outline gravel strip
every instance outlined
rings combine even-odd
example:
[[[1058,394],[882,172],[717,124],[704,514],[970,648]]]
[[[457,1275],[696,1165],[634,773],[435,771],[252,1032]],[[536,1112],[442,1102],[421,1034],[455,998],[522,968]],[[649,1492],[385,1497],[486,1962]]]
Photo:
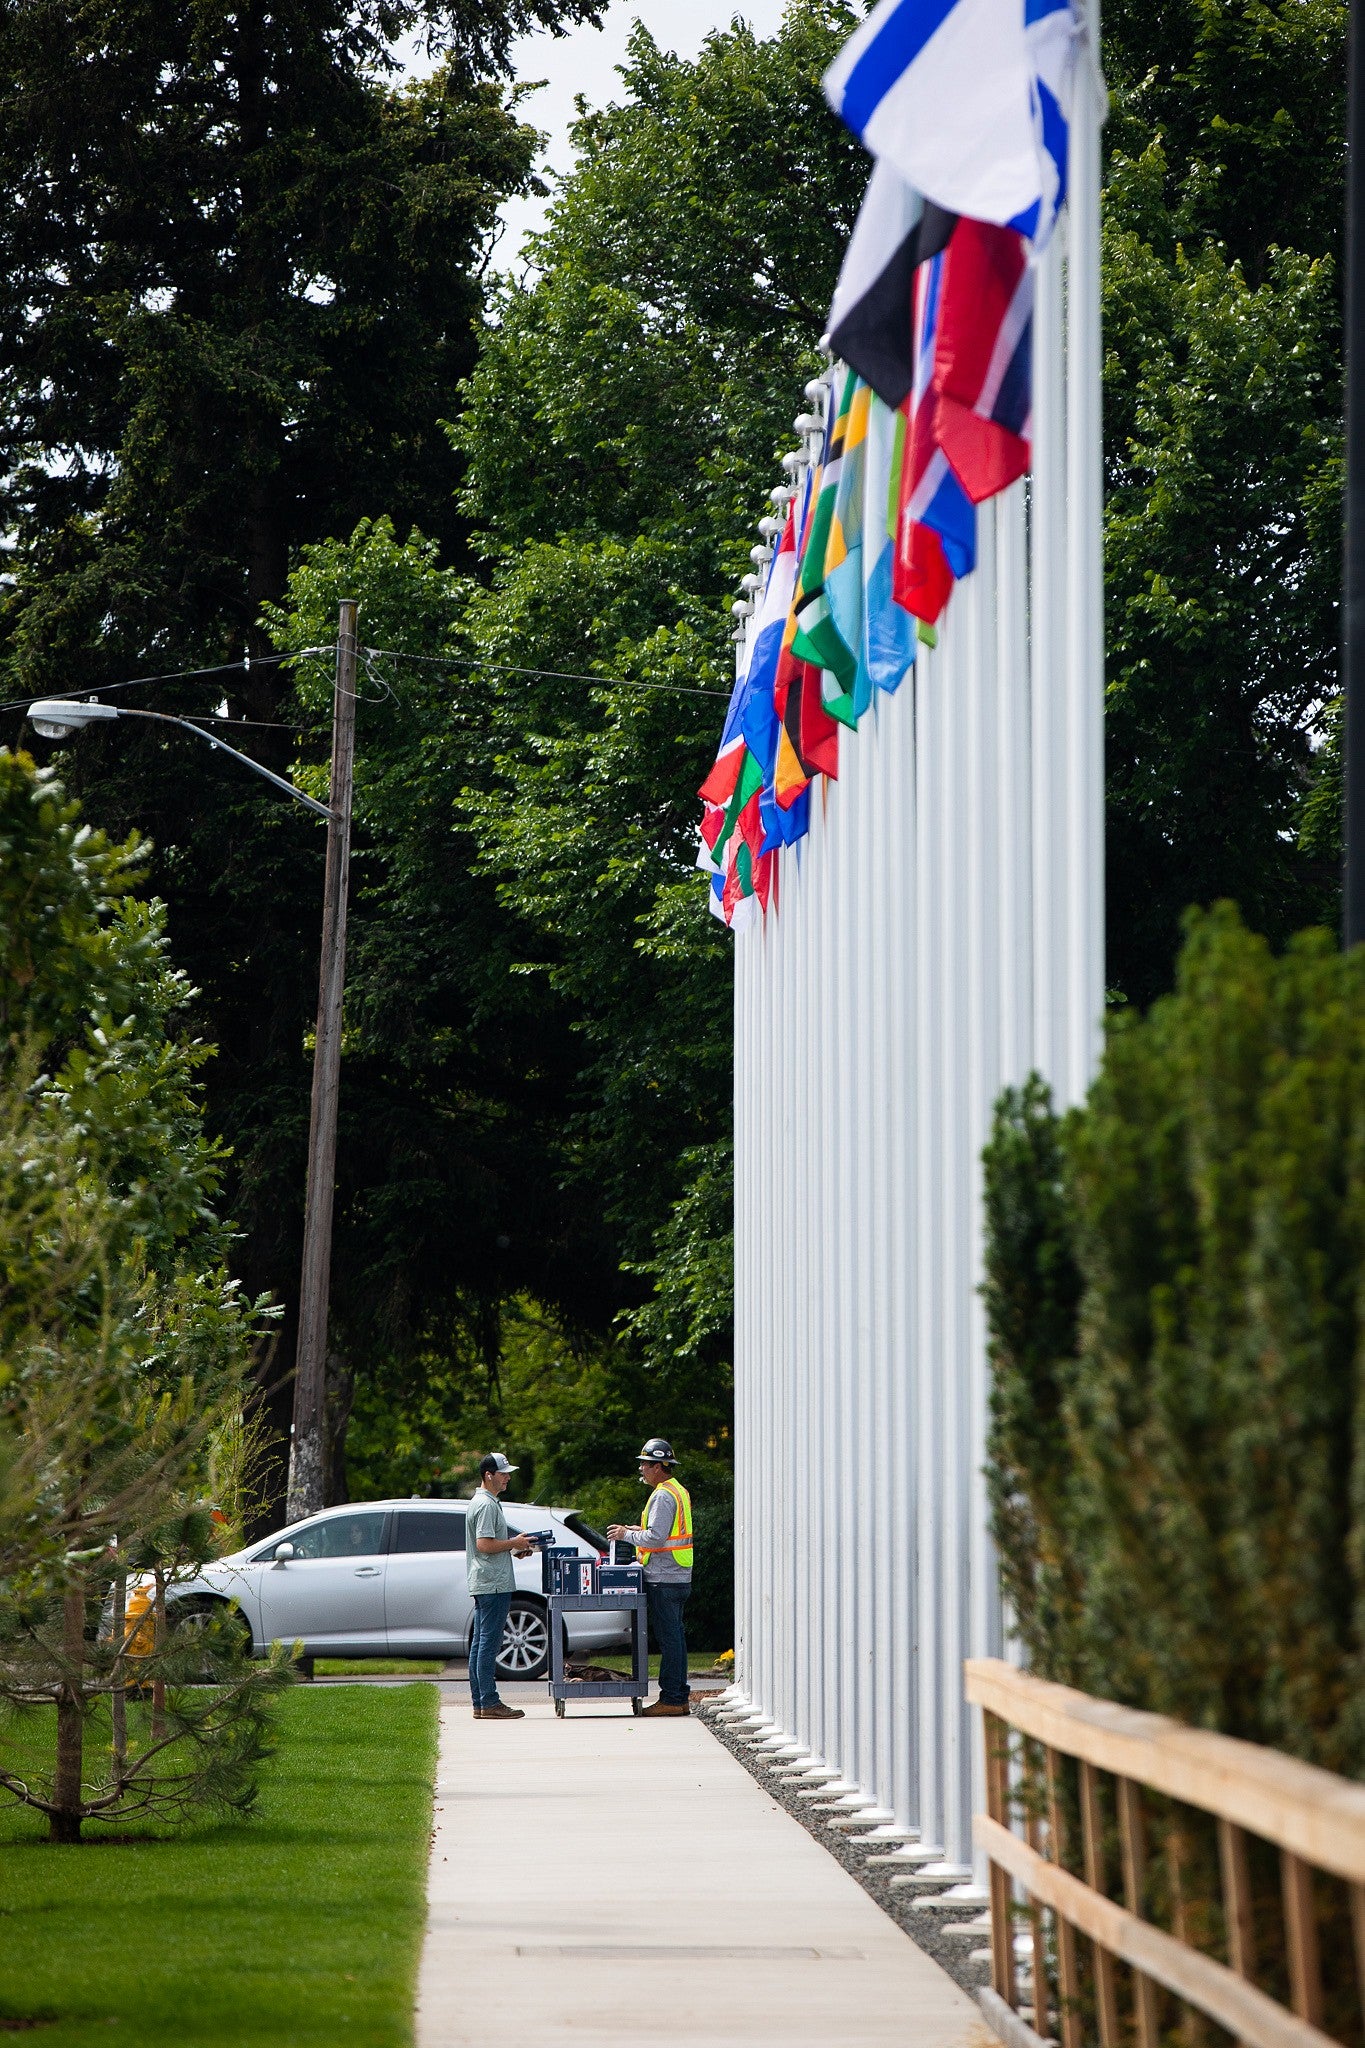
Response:
[[[989,1947],[989,1936],[983,1928],[974,1941],[943,1935],[943,1926],[964,1923],[980,1915],[981,1906],[966,1906],[956,1911],[913,1911],[912,1901],[923,1894],[910,1887],[892,1888],[888,1879],[894,1873],[887,1865],[869,1864],[854,1835],[825,1826],[829,1815],[811,1811],[816,1802],[797,1799],[797,1789],[804,1781],[792,1781],[769,1772],[767,1762],[746,1746],[744,1738],[706,1712],[696,1715],[749,1772],[766,1792],[799,1822],[852,1875],[876,1904],[926,1952],[971,1996],[989,1981],[989,1965],[969,1961],[972,1949]]]

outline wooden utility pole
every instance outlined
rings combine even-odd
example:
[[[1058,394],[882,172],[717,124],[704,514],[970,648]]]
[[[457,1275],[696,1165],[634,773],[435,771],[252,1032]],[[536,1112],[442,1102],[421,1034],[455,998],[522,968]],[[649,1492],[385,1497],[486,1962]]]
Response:
[[[1349,27],[1345,267],[1345,445],[1346,467],[1342,638],[1344,709],[1343,743],[1345,799],[1344,838],[1343,939],[1348,948],[1365,942],[1365,250],[1361,239],[1365,234],[1365,0],[1351,0]]]
[[[348,879],[352,802],[356,690],[357,602],[343,599],[339,612],[330,795],[319,992],[312,1090],[300,1300],[288,1490],[287,1519],[292,1523],[322,1508],[325,1453],[325,1378],[345,965]]]

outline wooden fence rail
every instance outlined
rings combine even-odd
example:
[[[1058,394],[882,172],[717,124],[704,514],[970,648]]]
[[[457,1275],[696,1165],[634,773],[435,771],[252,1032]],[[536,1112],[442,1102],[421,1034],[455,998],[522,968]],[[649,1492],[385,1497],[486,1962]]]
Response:
[[[975,1842],[990,1861],[992,1991],[1017,2017],[1021,2006],[1017,1965],[1021,1950],[1032,1970],[1032,2030],[1069,2048],[1156,2048],[1175,2033],[1192,2048],[1214,2048],[1208,2020],[1248,2048],[1356,2048],[1365,2026],[1365,1786],[1256,1745],[1192,1728],[1045,1681],[992,1658],[966,1664],[966,1696],[984,1710],[987,1812],[974,1820]],[[1192,1851],[1180,1808],[1208,1817],[1212,1898],[1202,1895],[1191,1873]],[[1278,1861],[1278,1909],[1273,1941],[1266,1940],[1252,1874],[1270,1854]],[[1148,1844],[1156,1804],[1167,1825],[1158,1868]],[[1323,2030],[1328,2008],[1337,2015],[1337,2032]]]

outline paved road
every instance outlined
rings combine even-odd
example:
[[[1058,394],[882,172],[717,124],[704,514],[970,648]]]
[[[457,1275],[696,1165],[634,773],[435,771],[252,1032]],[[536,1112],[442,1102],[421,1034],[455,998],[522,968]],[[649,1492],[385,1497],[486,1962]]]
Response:
[[[427,1933],[419,1986],[417,2048],[468,2048],[496,2039],[502,2048],[646,2048],[651,2039],[685,2048],[979,2048],[993,2041],[974,2003],[876,1907],[854,1880],[693,1720],[639,1721],[613,1702],[574,1709],[561,1722],[542,1695],[520,1723],[475,1722],[457,1695],[443,1697]]]

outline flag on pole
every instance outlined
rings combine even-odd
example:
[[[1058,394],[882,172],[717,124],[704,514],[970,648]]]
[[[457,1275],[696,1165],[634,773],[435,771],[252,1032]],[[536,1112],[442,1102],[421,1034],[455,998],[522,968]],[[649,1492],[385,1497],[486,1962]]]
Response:
[[[837,724],[829,717],[820,698],[820,669],[799,659],[793,647],[797,629],[797,607],[801,601],[803,566],[798,566],[793,602],[786,621],[774,689],[774,704],[779,725],[773,782],[776,806],[789,811],[817,772],[837,776]],[[806,475],[796,515],[796,548],[799,565],[804,564],[824,471],[824,464]],[[826,434],[826,455],[832,446],[835,424],[831,422]]]
[[[756,784],[739,813],[722,891],[722,907],[727,921],[733,928],[740,928],[767,910],[772,878],[773,856],[761,850],[760,787]]]
[[[828,446],[803,552],[794,603],[796,629],[791,644],[792,655],[826,673],[821,697],[831,717],[852,724],[852,694],[857,668],[856,640],[852,648],[841,637],[831,616],[825,581],[846,552],[836,513],[843,488],[845,449],[849,420],[859,382],[851,371],[844,373],[839,403],[828,438]]]
[[[862,562],[864,585],[862,666],[872,687],[893,693],[913,666],[916,648],[916,628],[908,611],[893,600],[893,574],[906,434],[905,412],[890,408],[874,395],[868,411]]]
[[[830,624],[839,644],[849,650],[852,673],[843,710],[826,696],[830,713],[855,726],[872,701],[875,686],[866,661],[866,619],[863,556],[866,521],[867,447],[871,407],[878,402],[867,383],[850,378],[853,392],[846,419],[842,467],[826,555],[825,592]]]
[[[890,162],[914,190],[954,213],[1016,228],[1041,246],[1048,238],[1065,193],[1072,83],[1079,21],[1070,0],[882,0],[848,40],[825,75],[825,91],[832,107],[873,154]]]
[[[956,216],[920,196],[887,158],[873,164],[858,218],[846,250],[828,320],[830,348],[891,407],[900,405],[911,388],[913,373],[912,289],[914,269],[945,246]]]
[[[1019,232],[966,218],[959,221],[945,251],[917,273],[916,306],[917,347],[916,384],[907,403],[909,431],[894,586],[898,603],[929,624],[938,618],[955,579],[970,571],[975,559],[975,506],[1028,471],[1033,274]]]
[[[941,303],[934,348],[933,374],[938,441],[969,498],[976,504],[1004,489],[1029,468],[1033,272],[1022,237],[1014,230],[965,219],[958,224],[945,253]]]
[[[745,745],[741,722],[746,699],[748,659],[738,665],[715,762],[699,790],[703,802],[723,809],[729,802],[739,778],[745,754]]]
[[[956,579],[970,572],[975,563],[976,537],[975,510],[941,447],[938,430],[938,395],[933,377],[947,252],[921,267],[916,274],[915,307],[916,339],[916,380],[905,406],[907,427],[893,583],[895,600],[913,615],[931,625],[940,616]]]
[[[746,744],[760,766],[765,784],[771,781],[776,755],[778,721],[773,692],[786,628],[795,589],[797,565],[796,518],[794,507],[789,506],[754,622],[743,700],[739,708],[738,726]]]

